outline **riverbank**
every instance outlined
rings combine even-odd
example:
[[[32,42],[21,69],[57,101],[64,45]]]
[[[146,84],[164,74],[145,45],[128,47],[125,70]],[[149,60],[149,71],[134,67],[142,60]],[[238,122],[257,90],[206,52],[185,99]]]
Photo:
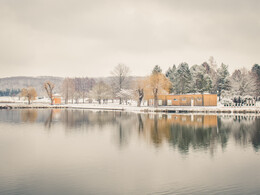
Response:
[[[4,103],[0,104],[0,109],[78,109],[101,110],[121,111],[132,112],[151,112],[174,113],[235,113],[242,113],[240,114],[251,113],[260,114],[260,107],[255,106],[233,107],[216,106],[212,107],[200,107],[194,106],[195,107],[186,106],[160,106],[157,108],[145,106],[139,107],[131,105],[106,104],[74,104],[52,105],[41,103],[35,103],[28,105],[29,104],[14,103],[2,104]]]

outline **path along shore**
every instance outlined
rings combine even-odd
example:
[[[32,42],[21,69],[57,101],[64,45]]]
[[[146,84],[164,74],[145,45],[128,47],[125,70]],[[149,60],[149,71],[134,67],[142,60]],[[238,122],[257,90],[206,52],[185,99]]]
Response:
[[[6,103],[1,103],[0,105],[0,109],[79,109],[102,110],[119,111],[134,112],[152,112],[175,113],[230,113],[239,114],[239,113],[243,114],[248,113],[260,114],[260,107],[256,106],[229,107],[221,106],[206,107],[202,107],[194,106],[195,107],[187,106],[160,106],[157,108],[145,106],[138,107],[136,106],[112,104],[114,105],[106,104],[71,104],[53,105],[38,103],[34,103],[29,105],[27,104],[20,104],[12,103],[4,104]]]

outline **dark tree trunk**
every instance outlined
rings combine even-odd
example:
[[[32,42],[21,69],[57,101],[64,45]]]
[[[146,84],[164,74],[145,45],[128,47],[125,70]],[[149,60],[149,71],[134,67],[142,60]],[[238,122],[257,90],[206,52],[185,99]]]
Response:
[[[157,108],[158,106],[158,89],[157,88],[153,90],[154,94],[154,107]]]
[[[143,89],[138,89],[138,96],[139,94],[138,101],[138,107],[142,106],[141,105],[142,100],[144,96],[144,92]]]
[[[143,132],[144,127],[143,122],[141,115],[142,114],[138,114],[138,118],[139,128],[139,134],[142,130]]]

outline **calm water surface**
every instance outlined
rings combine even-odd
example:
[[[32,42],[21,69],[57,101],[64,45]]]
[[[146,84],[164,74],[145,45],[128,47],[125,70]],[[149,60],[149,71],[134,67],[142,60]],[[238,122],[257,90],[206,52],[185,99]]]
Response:
[[[82,110],[0,110],[0,194],[34,195],[71,194],[171,194],[260,194],[260,117],[247,115],[237,116],[195,115],[183,115],[169,114],[165,115],[141,114],[118,112],[97,112]]]

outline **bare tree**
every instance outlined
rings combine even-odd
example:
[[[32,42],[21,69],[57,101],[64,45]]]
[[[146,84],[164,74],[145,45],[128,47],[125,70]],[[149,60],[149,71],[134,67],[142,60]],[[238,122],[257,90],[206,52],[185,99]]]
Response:
[[[99,102],[99,104],[101,104],[101,100],[103,100],[103,102],[111,97],[111,87],[103,82],[101,81],[97,83],[90,92],[90,97],[93,98]]]
[[[31,104],[31,100],[35,100],[36,96],[37,98],[37,93],[35,89],[31,87],[27,88],[23,88],[21,92],[21,96],[27,98],[28,102],[28,104]]]
[[[86,77],[84,78],[79,78],[77,77],[73,80],[75,80],[75,98],[78,104],[78,99],[81,98],[82,98],[83,104],[84,102],[88,92],[91,90],[95,83],[94,79],[90,79]]]
[[[47,94],[51,101],[51,105],[53,105],[53,90],[55,86],[52,82],[48,81],[44,83],[44,87]]]
[[[231,91],[232,91],[234,95],[243,96],[249,95],[254,96],[256,96],[257,89],[256,78],[255,78],[253,73],[245,68],[243,68],[241,69],[235,70],[232,75],[230,81],[231,79]]]
[[[111,73],[113,77],[112,78],[112,84],[113,90],[115,94],[119,93],[122,89],[124,89],[128,88],[129,82],[129,74],[130,72],[129,67],[128,67],[123,64],[118,64]],[[122,103],[122,98],[119,98],[120,102],[121,105]]]
[[[122,103],[124,100],[127,105],[128,100],[129,100],[133,99],[134,95],[134,91],[131,89],[123,89],[119,92],[118,92],[116,96],[122,100]]]
[[[69,78],[65,78],[63,81],[62,86],[62,93],[64,97],[65,101],[65,104],[68,104],[69,96]]]
[[[134,82],[133,86],[134,85],[133,87],[136,92],[137,96],[137,100],[138,100],[137,106],[140,107],[143,99],[144,98],[144,94],[145,88],[147,84],[145,79],[138,79]]]
[[[74,99],[76,95],[75,84],[75,79],[70,79],[69,82],[69,98],[71,99],[72,105],[74,103]]]
[[[62,92],[65,99],[65,104],[68,104],[69,99],[71,99],[73,104],[74,100],[75,92],[75,80],[71,78],[65,78],[62,85]]]

